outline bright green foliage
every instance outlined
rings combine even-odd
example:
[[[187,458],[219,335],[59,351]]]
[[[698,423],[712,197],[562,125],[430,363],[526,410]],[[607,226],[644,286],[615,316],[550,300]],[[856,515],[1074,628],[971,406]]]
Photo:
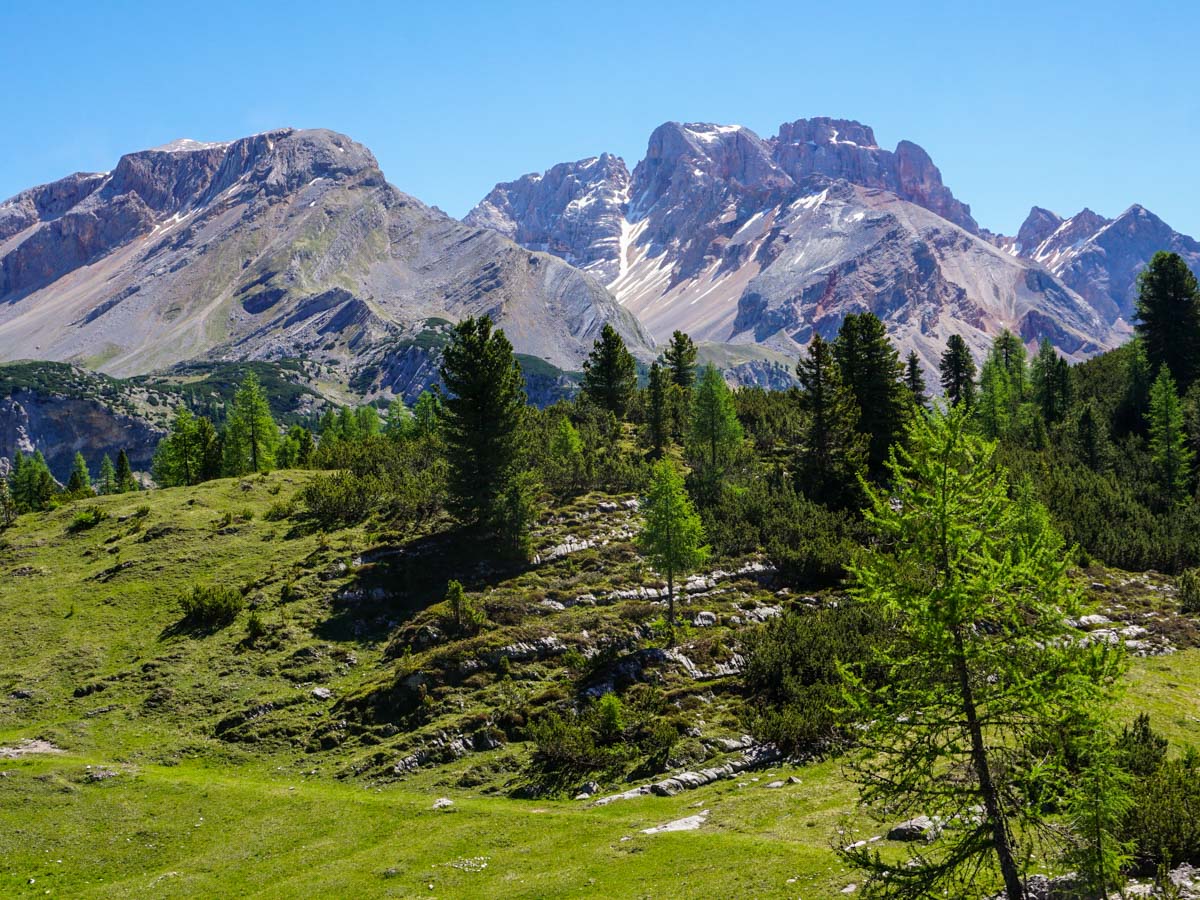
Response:
[[[1032,365],[1030,377],[1033,397],[1046,423],[1056,423],[1065,419],[1071,400],[1070,368],[1065,359],[1060,357],[1048,339],[1043,339]]]
[[[887,337],[883,323],[872,313],[847,315],[832,346],[833,357],[839,368],[842,382],[854,398],[860,415],[854,429],[868,437],[867,464],[872,477],[882,475],[891,445],[903,438],[911,407],[908,393],[902,380],[903,368],[898,353]]]
[[[267,399],[254,372],[250,371],[246,375],[236,393],[227,421],[224,442],[225,470],[230,476],[269,471],[275,464],[275,455],[279,440],[279,432],[271,414]]]
[[[673,625],[675,620],[675,578],[689,574],[703,564],[710,550],[704,544],[704,528],[686,492],[683,477],[673,462],[663,459],[654,464],[650,486],[642,505],[643,529],[638,537],[638,549],[655,569],[666,577],[668,589],[668,622]]]
[[[456,580],[450,580],[447,584],[446,596],[444,601],[449,609],[449,619],[451,625],[457,634],[464,635],[471,635],[479,631],[486,619],[484,614],[466,594],[462,584]]]
[[[1007,376],[1015,403],[1023,400],[1028,387],[1028,376],[1026,352],[1023,342],[1011,330],[1005,329],[994,339],[991,355],[1003,368]]]
[[[685,391],[690,389],[694,384],[696,372],[697,349],[690,336],[680,331],[675,330],[663,355],[664,363],[669,373],[671,381]]]
[[[281,441],[277,450],[276,461],[280,468],[299,468],[307,466],[315,449],[312,433],[305,427],[297,424],[290,427],[287,433]]]
[[[411,427],[411,414],[401,398],[397,397],[393,399],[389,405],[383,429],[388,436],[401,436],[407,433]]]
[[[964,339],[955,333],[948,338],[946,348],[940,359],[940,380],[946,398],[952,406],[965,405],[968,409],[974,406],[976,366],[971,353]]]
[[[1187,264],[1178,254],[1158,251],[1138,277],[1137,319],[1135,327],[1153,373],[1163,367],[1168,368],[1182,392],[1186,392],[1200,371],[1200,286]]]
[[[624,418],[628,412],[637,386],[636,363],[619,334],[608,322],[602,328],[600,339],[595,340],[593,348],[584,364],[582,391],[585,397],[603,409],[610,411],[620,419]]]
[[[1014,413],[1014,389],[1007,371],[1001,362],[993,356],[989,356],[983,366],[980,378],[979,395],[975,409],[982,433],[988,439],[996,439],[1008,436],[1012,425],[1012,417]]]
[[[687,446],[689,456],[703,481],[714,485],[734,459],[744,439],[743,430],[738,420],[732,393],[718,370],[710,365],[704,367],[692,392],[692,411]]]
[[[81,452],[76,452],[73,467],[66,486],[66,493],[73,497],[91,496],[93,492],[90,473],[85,459]]]
[[[1131,777],[1121,766],[1117,748],[1106,729],[1093,725],[1083,737],[1078,751],[1084,760],[1068,783],[1066,809],[1073,840],[1065,854],[1065,860],[1077,873],[1084,886],[1096,897],[1110,897],[1110,889],[1119,889],[1124,883],[1123,873],[1132,858],[1133,842],[1121,838],[1122,827],[1132,806]]]
[[[870,872],[869,895],[888,897],[984,896],[995,888],[983,874],[999,872],[1009,900],[1024,898],[1020,867],[1035,846],[1050,803],[1067,795],[1065,747],[1045,738],[1064,722],[1090,723],[1104,716],[1113,681],[1121,671],[1119,654],[1107,646],[1082,647],[1066,618],[1079,608],[1078,590],[1070,579],[1062,541],[1035,503],[1010,501],[1006,473],[995,461],[995,446],[970,435],[965,411],[917,418],[905,447],[893,454],[889,490],[869,489],[868,520],[881,539],[852,565],[856,597],[883,615],[892,639],[879,644],[868,662],[881,673],[876,682],[865,668],[847,667],[846,712],[859,725],[857,754],[851,768],[865,807],[893,820],[923,814],[962,823],[901,865],[868,847],[844,851],[849,860]]]
[[[549,465],[553,487],[560,495],[568,496],[580,491],[586,479],[586,463],[583,451],[583,442],[577,430],[566,415],[560,417],[551,438],[549,450]]]
[[[597,716],[597,730],[600,740],[605,743],[612,743],[620,738],[625,729],[625,721],[624,707],[619,695],[614,692],[608,692],[599,698],[596,704]]]
[[[1190,482],[1193,452],[1187,445],[1182,412],[1174,381],[1168,368],[1163,367],[1151,388],[1150,399],[1149,428],[1150,432],[1149,449],[1160,488],[1164,497],[1171,502],[1183,500],[1187,495]]]
[[[0,529],[9,527],[16,519],[18,512],[7,478],[0,478]]]
[[[467,523],[490,522],[494,519],[499,500],[514,475],[519,448],[519,436],[525,408],[525,397],[520,367],[502,330],[493,331],[491,318],[468,318],[456,326],[444,353],[440,373],[449,397],[444,402],[442,425],[450,467],[449,484],[451,509]]]
[[[422,391],[413,407],[412,424],[416,438],[427,438],[433,436],[437,429],[441,410],[441,403],[438,396],[430,391]]]
[[[57,486],[41,452],[36,450],[32,457],[27,457],[19,451],[14,456],[13,467],[9,475],[9,483],[15,507],[19,512],[39,511],[49,507],[57,490]]]
[[[1172,868],[1184,862],[1195,864],[1200,861],[1200,754],[1190,747],[1180,757],[1162,760],[1152,772],[1138,780],[1133,789],[1134,802],[1126,818],[1124,833],[1134,844],[1135,861],[1140,868],[1152,870],[1157,866]]]
[[[1107,466],[1111,448],[1107,426],[1095,401],[1089,399],[1080,409],[1074,430],[1074,450],[1081,462],[1094,472],[1101,473]]]
[[[122,493],[140,490],[140,486],[133,474],[131,464],[125,450],[121,449],[118,454],[116,465],[116,493]]]
[[[660,457],[669,438],[670,412],[668,406],[669,373],[656,362],[651,366],[647,391],[648,401],[646,413],[649,440],[652,454],[655,458]]]
[[[163,487],[196,484],[200,482],[203,465],[204,448],[201,444],[201,438],[198,421],[187,407],[181,404],[176,410],[169,433],[159,443],[153,462],[153,474],[156,482]]]
[[[117,483],[116,470],[109,455],[105,454],[102,459],[96,486],[97,493],[101,495],[107,495],[117,493]]]
[[[797,486],[807,497],[835,508],[857,506],[861,500],[858,482],[859,475],[865,473],[867,438],[855,430],[859,417],[854,398],[842,383],[840,370],[835,363],[829,343],[816,334],[796,368],[801,387],[798,404],[806,415],[802,439],[797,449],[796,472]]]
[[[196,421],[197,442],[201,449],[200,456],[200,467],[199,480],[203,482],[221,477],[224,462],[223,439],[216,429],[209,417],[200,417]]]
[[[919,358],[915,351],[910,351],[906,360],[905,366],[904,383],[916,408],[927,409],[929,405],[926,382]]]
[[[242,594],[232,587],[210,585],[194,585],[192,589],[181,597],[179,601],[183,619],[186,624],[193,627],[217,627],[229,624],[245,606]]]

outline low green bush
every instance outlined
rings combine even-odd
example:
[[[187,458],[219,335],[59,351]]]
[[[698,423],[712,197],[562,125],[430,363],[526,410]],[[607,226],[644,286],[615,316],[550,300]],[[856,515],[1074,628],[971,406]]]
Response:
[[[1182,612],[1189,614],[1200,614],[1200,569],[1190,568],[1182,572],[1177,579],[1177,584],[1180,604]]]
[[[94,506],[78,510],[67,527],[68,532],[75,533],[81,532],[96,526],[109,517],[106,512]]]
[[[196,585],[179,600],[184,622],[190,625],[214,627],[229,624],[245,606],[241,592],[233,588],[222,586],[206,586]]]

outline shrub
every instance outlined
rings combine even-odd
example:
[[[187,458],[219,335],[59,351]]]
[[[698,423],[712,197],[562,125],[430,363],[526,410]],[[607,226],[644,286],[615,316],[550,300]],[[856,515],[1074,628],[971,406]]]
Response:
[[[610,692],[603,695],[596,703],[596,730],[598,738],[604,743],[612,743],[620,739],[625,729],[623,704],[620,697],[615,692]]]
[[[264,514],[263,518],[267,521],[281,521],[289,518],[294,514],[295,510],[294,503],[289,500],[277,500],[270,505]]]
[[[97,507],[91,506],[77,512],[67,527],[68,532],[75,533],[87,530],[97,525],[108,517],[106,513]]]
[[[1182,612],[1189,614],[1195,614],[1200,613],[1200,569],[1194,568],[1188,568],[1177,579],[1179,598]]]
[[[246,642],[249,645],[253,645],[261,638],[265,636],[267,630],[265,624],[257,611],[252,611],[247,621]]]
[[[240,591],[233,588],[222,586],[204,586],[196,585],[179,600],[183,616],[183,620],[190,625],[215,627],[227,624],[233,620],[245,605]]]
[[[1139,777],[1148,777],[1158,770],[1166,758],[1168,743],[1167,739],[1156,732],[1151,728],[1149,715],[1143,712],[1138,715],[1132,725],[1126,725],[1115,743],[1115,749],[1122,768]]]
[[[1135,863],[1140,871],[1152,872],[1161,866],[1172,868],[1184,863],[1200,864],[1200,754],[1190,750],[1183,757],[1164,761],[1153,774],[1138,781],[1133,792],[1134,803],[1124,823],[1124,837],[1133,843]]]

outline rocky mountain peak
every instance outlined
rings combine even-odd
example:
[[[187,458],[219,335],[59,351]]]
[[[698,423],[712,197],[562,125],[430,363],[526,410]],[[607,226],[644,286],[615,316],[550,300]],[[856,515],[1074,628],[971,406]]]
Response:
[[[1052,211],[1034,205],[1019,230],[1016,239],[1016,250],[1018,254],[1035,249],[1039,245],[1064,223],[1062,217]]]
[[[786,144],[799,143],[826,144],[832,145],[840,144],[857,146],[866,149],[878,149],[872,128],[854,120],[836,119],[825,117],[817,117],[809,119],[800,119],[780,126],[777,142]]]

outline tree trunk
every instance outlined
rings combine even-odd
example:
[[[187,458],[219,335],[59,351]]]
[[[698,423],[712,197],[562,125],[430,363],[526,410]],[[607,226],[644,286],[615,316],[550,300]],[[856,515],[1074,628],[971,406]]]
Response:
[[[668,588],[668,623],[673,629],[675,622],[675,609],[674,600],[673,577],[673,572],[668,570],[667,574]]]
[[[1010,846],[1007,824],[1002,814],[996,789],[991,776],[988,757],[971,687],[966,662],[961,632],[957,627],[954,631],[955,647],[954,668],[958,679],[972,746],[972,760],[978,779],[988,821],[992,829],[994,846],[1005,884],[1006,900],[1025,900],[1024,887]]]

